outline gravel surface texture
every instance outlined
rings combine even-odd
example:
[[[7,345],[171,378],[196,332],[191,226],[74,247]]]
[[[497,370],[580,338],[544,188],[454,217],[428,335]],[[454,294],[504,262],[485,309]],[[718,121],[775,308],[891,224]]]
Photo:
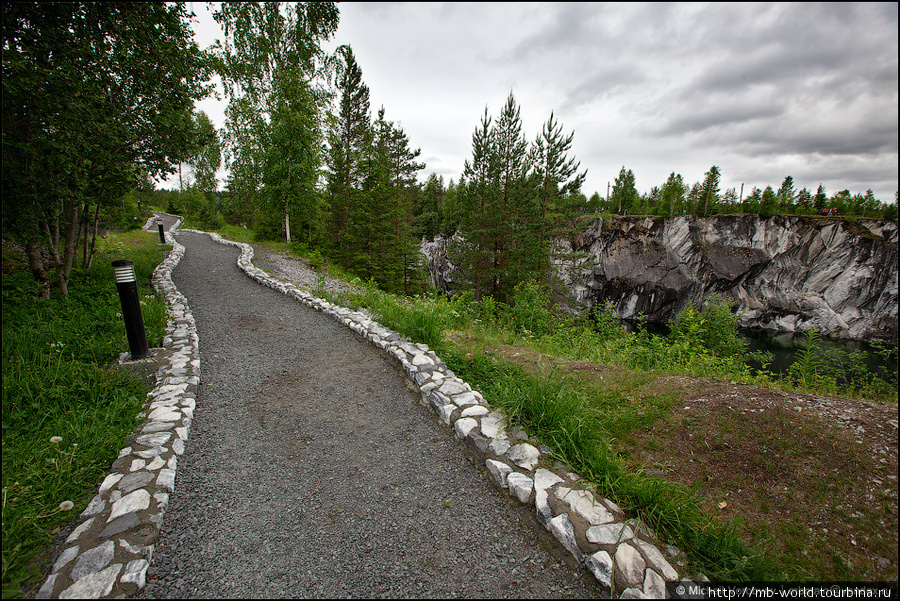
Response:
[[[179,461],[176,483],[141,598],[370,597],[602,597],[601,588],[538,523],[533,511],[495,489],[486,475],[466,460],[459,442],[418,399],[397,364],[342,325],[280,293],[254,283],[235,265],[240,251],[199,234],[177,234],[187,251],[172,275],[179,291],[187,297],[199,330],[202,378],[186,451]]]

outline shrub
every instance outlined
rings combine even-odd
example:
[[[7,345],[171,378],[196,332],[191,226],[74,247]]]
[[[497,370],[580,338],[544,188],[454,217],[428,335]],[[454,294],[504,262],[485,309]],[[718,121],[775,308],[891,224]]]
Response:
[[[689,305],[680,312],[670,324],[670,341],[686,341],[705,349],[719,358],[730,358],[746,352],[746,344],[738,334],[738,318],[732,311],[733,302],[719,295],[714,295],[701,310]]]

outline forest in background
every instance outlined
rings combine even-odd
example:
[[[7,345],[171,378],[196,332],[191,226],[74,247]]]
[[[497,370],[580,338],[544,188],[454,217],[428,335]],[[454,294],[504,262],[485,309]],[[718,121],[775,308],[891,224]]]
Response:
[[[778,213],[897,219],[897,204],[881,202],[871,193],[798,189],[788,175],[777,189],[720,190],[721,169],[713,164],[700,182],[690,183],[676,172],[646,193],[636,190],[634,172],[624,166],[605,196],[581,191],[586,172],[571,154],[573,136],[552,112],[539,132],[523,132],[519,103],[512,91],[496,117],[486,107],[472,134],[472,153],[459,177],[448,181],[433,173],[423,178],[426,168],[405,132],[383,105],[373,112],[363,74],[350,45],[328,54],[321,47],[336,32],[340,13],[335,3],[225,3],[213,14],[225,34],[223,42],[202,51],[191,40],[188,12],[183,4],[126,5],[106,14],[89,3],[3,6],[3,236],[24,246],[41,296],[47,297],[52,275],[64,295],[72,268],[88,268],[95,251],[97,230],[131,228],[130,207],[141,208],[145,202],[193,217],[203,227],[214,229],[226,223],[251,227],[261,239],[285,240],[391,292],[414,294],[426,288],[419,250],[420,240],[459,234],[451,252],[465,282],[478,300],[486,295],[508,303],[517,284],[547,278],[551,238],[570,233],[574,217],[586,213],[671,216],[752,213],[767,216]],[[228,102],[225,127],[220,130],[193,103],[211,93],[211,77],[220,75]],[[178,192],[154,190],[154,177],[179,174]],[[217,189],[216,172],[224,165],[229,173],[224,192]]]

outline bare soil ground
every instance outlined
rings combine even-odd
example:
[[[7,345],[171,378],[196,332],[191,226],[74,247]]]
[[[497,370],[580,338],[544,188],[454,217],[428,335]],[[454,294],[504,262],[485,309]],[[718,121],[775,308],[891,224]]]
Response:
[[[639,403],[656,395],[675,395],[668,412],[649,426],[617,442],[618,450],[634,470],[643,469],[650,477],[665,478],[696,492],[699,505],[715,519],[732,520],[744,539],[777,558],[791,580],[839,580],[896,581],[898,577],[898,406],[794,393],[745,384],[699,378],[652,375],[626,392],[632,402]],[[598,386],[618,386],[635,379],[619,368],[580,362],[562,361],[519,347],[496,349],[500,355],[531,369],[549,365]]]

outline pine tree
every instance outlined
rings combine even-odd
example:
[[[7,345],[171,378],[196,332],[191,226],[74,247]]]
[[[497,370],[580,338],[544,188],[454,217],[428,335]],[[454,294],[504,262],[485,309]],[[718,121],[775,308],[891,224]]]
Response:
[[[350,46],[341,46],[337,52],[339,59],[337,84],[338,96],[338,109],[328,135],[329,148],[328,155],[328,188],[332,218],[332,241],[337,259],[347,267],[353,263],[354,230],[367,227],[365,220],[366,203],[360,194],[366,175],[368,156],[373,138],[369,102],[369,89],[362,81],[362,73]],[[355,217],[364,219],[362,224],[352,223]]]
[[[783,182],[776,194],[780,207],[783,212],[787,212],[793,207],[795,196],[792,176],[787,176],[783,181]]]
[[[535,174],[540,182],[539,199],[541,215],[541,226],[540,241],[543,246],[547,243],[548,228],[552,230],[551,224],[561,209],[560,200],[565,196],[579,191],[588,171],[578,172],[580,164],[566,154],[571,150],[574,132],[564,137],[561,125],[555,121],[553,111],[544,126],[541,133],[532,145],[532,160]]]
[[[496,203],[498,174],[495,146],[495,132],[491,126],[492,120],[486,107],[480,125],[472,135],[472,160],[465,159],[463,174],[459,186],[459,227],[465,239],[464,243],[453,249],[454,261],[459,267],[463,277],[472,287],[476,300],[480,300],[485,296],[492,294],[493,282],[492,259],[494,235],[497,213],[494,209]]]
[[[719,200],[719,185],[721,176],[719,168],[714,164],[704,176],[704,180],[700,191],[702,203],[703,201],[701,216],[707,216],[714,213]]]

